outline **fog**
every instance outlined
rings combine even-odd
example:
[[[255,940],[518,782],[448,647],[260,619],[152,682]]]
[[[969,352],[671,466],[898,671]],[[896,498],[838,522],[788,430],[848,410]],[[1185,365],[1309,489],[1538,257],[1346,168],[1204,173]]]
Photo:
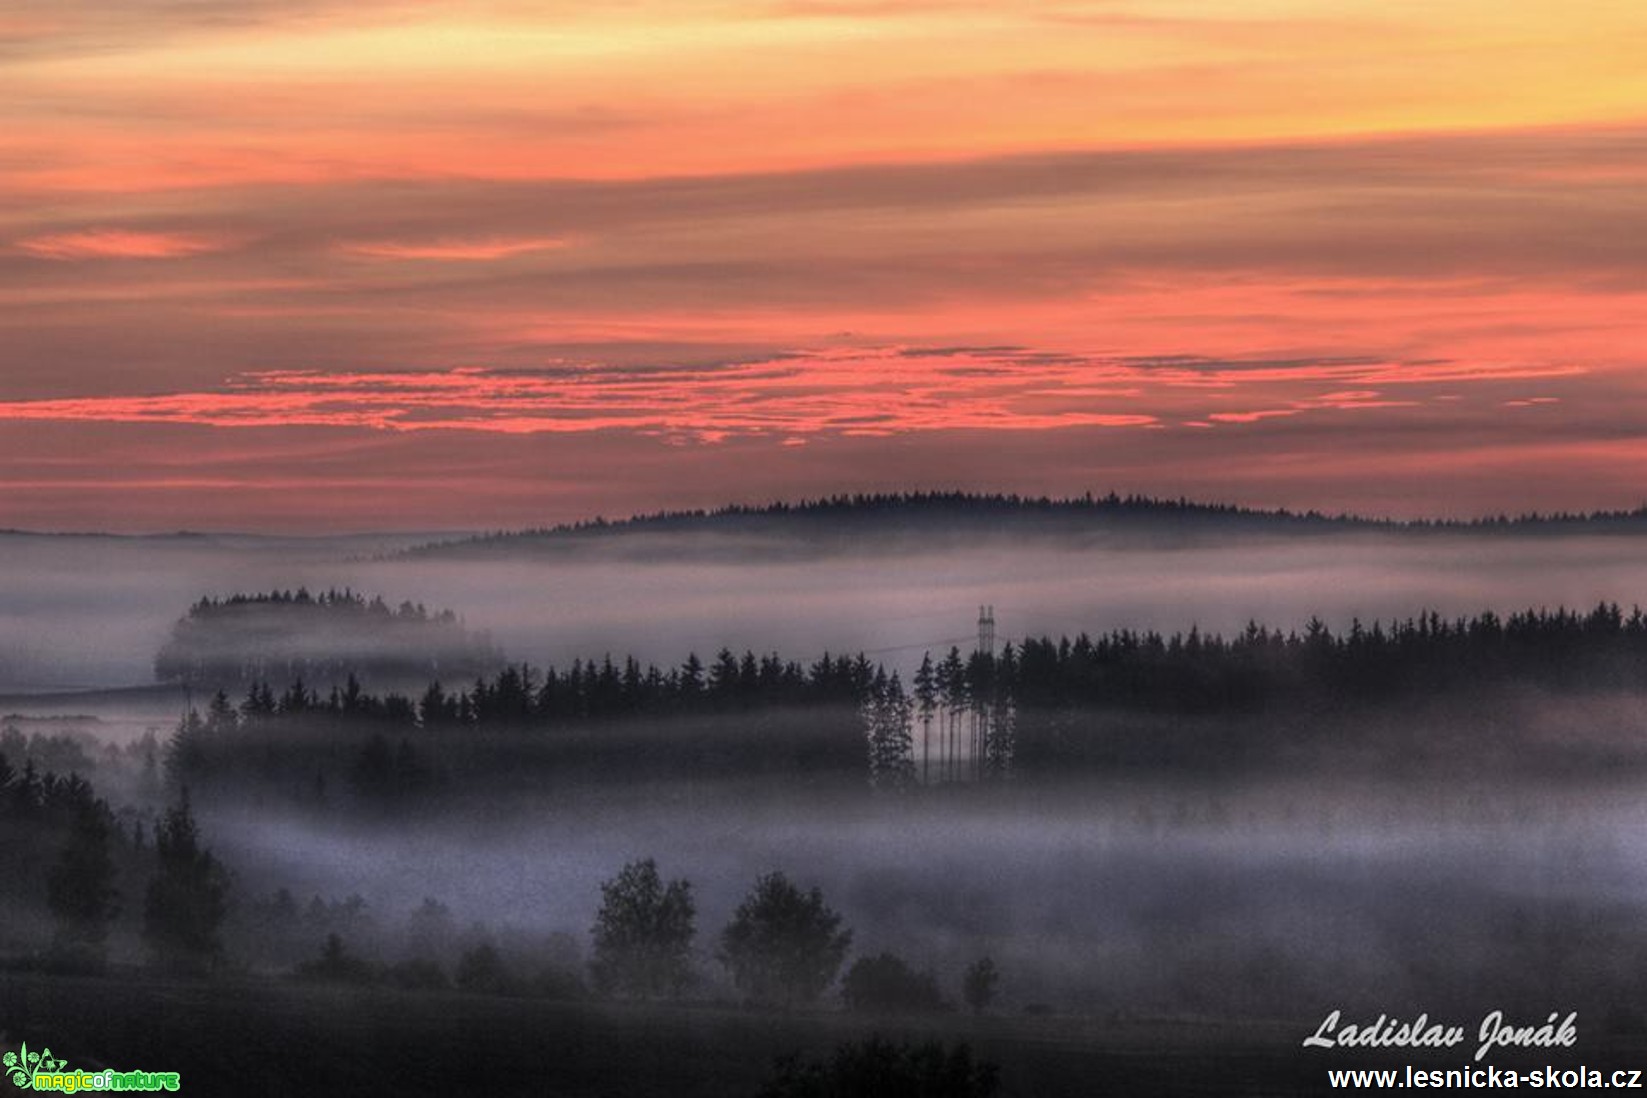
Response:
[[[664,875],[691,879],[698,902],[700,996],[732,995],[714,959],[715,938],[756,875],[778,869],[822,891],[853,929],[856,957],[888,950],[937,975],[953,1000],[963,966],[986,953],[1000,964],[1009,1009],[1041,1003],[1059,1011],[1156,1015],[1306,1016],[1321,1006],[1363,1010],[1480,1009],[1483,1002],[1613,1007],[1632,1000],[1636,980],[1625,959],[1646,951],[1647,871],[1640,847],[1647,809],[1624,787],[1558,794],[1531,788],[1468,788],[1442,779],[1401,787],[1339,782],[1329,798],[1302,781],[1197,789],[1098,785],[1052,797],[990,798],[970,789],[916,803],[796,798],[764,804],[729,789],[652,789],[364,829],[226,810],[211,814],[212,829],[251,890],[289,886],[298,897],[361,895],[375,921],[355,947],[385,960],[396,959],[396,927],[428,896],[449,906],[459,926],[481,920],[493,936],[566,934],[586,945],[602,882],[633,858],[655,856]]]
[[[587,942],[602,883],[633,858],[654,857],[665,876],[691,879],[698,901],[700,997],[732,998],[713,956],[715,937],[757,875],[778,869],[821,889],[855,931],[854,957],[888,950],[935,974],[952,1000],[962,968],[987,953],[1000,965],[1007,1007],[1121,1015],[1320,1016],[1328,1008],[1367,1013],[1638,1002],[1647,915],[1642,698],[1616,694],[1498,699],[1472,722],[1448,722],[1470,705],[1439,706],[1402,743],[1440,743],[1434,767],[1418,756],[1406,771],[1294,756],[1260,771],[1119,777],[1098,769],[1060,785],[933,788],[894,798],[839,786],[820,792],[789,776],[759,784],[559,780],[483,796],[480,770],[431,803],[377,818],[352,801],[345,775],[357,741],[337,744],[329,796],[302,805],[281,789],[199,803],[204,835],[234,872],[241,965],[289,972],[296,956],[262,952],[246,920],[279,889],[335,903],[358,894],[369,914],[349,946],[381,964],[399,959],[408,915],[428,897],[449,906],[455,924],[503,941]],[[49,696],[50,690],[124,688],[152,682],[152,658],[173,622],[201,595],[334,586],[454,611],[516,660],[559,663],[612,651],[667,665],[726,646],[802,659],[855,650],[906,669],[928,648],[967,647],[978,604],[994,605],[999,638],[1131,628],[1236,632],[1250,619],[1285,628],[1415,615],[1638,601],[1647,589],[1647,556],[1632,536],[1414,536],[1385,533],[1179,546],[1007,544],[741,558],[655,539],[640,553],[426,560],[383,556],[397,541],[0,536],[0,694],[28,732],[70,727],[50,714],[81,711],[104,719],[86,730],[112,739],[176,721],[176,693]],[[145,806],[131,754],[103,759],[89,777],[115,805],[153,814],[154,774]],[[1504,762],[1529,744],[1557,759],[1593,757],[1604,762],[1560,772]],[[1317,742],[1390,745],[1327,723]],[[320,936],[306,925],[292,947],[312,957]],[[141,955],[131,918],[115,952]],[[607,726],[590,739],[615,751]]]
[[[1334,626],[1437,609],[1445,615],[1615,601],[1629,607],[1647,593],[1647,555],[1631,536],[1339,534],[1290,541],[1253,539],[1176,548],[1120,542],[1083,548],[983,539],[971,546],[749,560],[703,552],[700,540],[676,563],[666,536],[635,534],[648,548],[616,559],[599,548],[538,559],[497,555],[448,560],[385,559],[380,554],[416,539],[101,538],[0,535],[0,695],[152,683],[154,656],[171,625],[198,597],[275,589],[349,587],[397,606],[403,599],[457,612],[470,629],[486,631],[509,659],[565,665],[573,658],[626,653],[668,667],[693,651],[706,658],[723,646],[808,660],[824,652],[865,651],[894,667],[912,665],[924,649],[967,644],[980,603],[995,606],[998,638],[1108,631],[1118,627],[1236,632],[1250,619],[1285,628],[1299,628],[1314,614]]]
[[[331,575],[349,559],[395,548],[417,538],[296,539],[183,536],[142,538],[0,534],[0,694],[102,689],[153,683],[153,660],[173,623],[200,597],[261,589],[342,585]]]

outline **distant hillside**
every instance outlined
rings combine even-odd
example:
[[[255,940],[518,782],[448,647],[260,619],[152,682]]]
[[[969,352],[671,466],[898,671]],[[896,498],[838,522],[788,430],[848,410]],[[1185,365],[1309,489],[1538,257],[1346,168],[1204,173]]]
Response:
[[[1530,514],[1469,519],[1403,521],[1307,511],[1251,509],[1234,505],[1113,494],[1067,498],[952,492],[836,496],[799,502],[662,512],[609,521],[603,518],[552,527],[498,532],[416,546],[397,555],[428,558],[507,553],[568,553],[590,548],[646,556],[694,549],[799,555],[857,547],[919,547],[974,537],[1033,537],[1095,540],[1113,536],[1173,542],[1251,535],[1324,535],[1344,532],[1569,534],[1574,533],[1647,533],[1647,508],[1582,514]]]
[[[341,683],[350,675],[376,683],[426,683],[431,680],[465,681],[497,670],[502,658],[485,635],[467,630],[451,610],[435,612],[408,601],[393,609],[379,597],[368,599],[349,590],[314,593],[301,590],[200,599],[175,624],[154,662],[158,680],[217,687],[302,681],[318,687]]]

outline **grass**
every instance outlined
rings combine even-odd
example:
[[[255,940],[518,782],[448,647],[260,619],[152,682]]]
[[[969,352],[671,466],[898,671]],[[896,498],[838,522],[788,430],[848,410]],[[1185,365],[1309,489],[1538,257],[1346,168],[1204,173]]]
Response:
[[[1435,1067],[1460,1067],[1468,1054],[1305,1052],[1298,1045],[1313,1022],[1135,1022],[1073,1018],[935,1016],[876,1020],[829,1011],[789,1014],[724,1007],[552,1002],[304,985],[285,981],[180,982],[149,978],[60,978],[13,973],[0,982],[0,1021],[8,1048],[23,1040],[50,1047],[73,1068],[177,1070],[190,1094],[251,1096],[292,1094],[407,1095],[497,1094],[647,1098],[729,1098],[757,1094],[777,1055],[799,1051],[814,1056],[875,1031],[898,1040],[968,1040],[979,1057],[1001,1065],[1002,1098],[1102,1094],[1152,1095],[1323,1094],[1326,1068],[1412,1063]],[[1572,1052],[1540,1053],[1522,1062],[1624,1067],[1647,1062],[1647,1040],[1602,1035],[1597,1024]]]

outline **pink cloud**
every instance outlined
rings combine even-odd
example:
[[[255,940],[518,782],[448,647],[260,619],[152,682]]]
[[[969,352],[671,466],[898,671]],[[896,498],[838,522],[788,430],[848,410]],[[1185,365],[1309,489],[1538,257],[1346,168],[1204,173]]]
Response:
[[[15,246],[19,250],[39,258],[54,260],[108,259],[168,259],[185,257],[222,249],[223,242],[192,234],[136,231],[112,229],[90,229],[80,231],[43,235],[18,241]]]
[[[245,373],[214,389],[151,395],[118,395],[0,402],[0,421],[115,422],[243,427],[342,427],[398,432],[450,430],[516,435],[620,431],[704,444],[742,437],[794,440],[822,436],[866,438],[951,430],[1028,431],[1069,428],[1154,428],[1249,424],[1304,415],[1404,408],[1418,405],[1416,386],[1565,376],[1565,368],[1487,367],[1406,366],[1380,361],[1221,361],[1182,356],[1153,359],[1118,359],[1011,348],[934,348],[882,347],[800,352],[729,364],[632,367],[561,362],[531,371],[474,367],[407,371],[270,370]],[[1399,387],[1397,393],[1366,387],[1374,380]]]
[[[464,430],[507,434],[570,433],[617,430],[702,442],[720,442],[734,436],[801,438],[816,435],[872,437],[942,429],[1021,430],[1073,427],[1148,427],[1159,418],[1127,396],[1097,393],[1088,385],[1092,372],[1137,372],[1114,364],[1063,359],[1045,363],[1008,352],[919,354],[885,349],[810,353],[717,367],[622,369],[563,364],[537,372],[509,372],[474,368],[413,372],[264,371],[241,375],[215,391],[0,402],[0,420],[163,423],[221,427],[330,426],[396,431]]]
[[[360,241],[342,245],[340,250],[347,254],[371,259],[392,260],[479,262],[498,260],[525,254],[562,249],[569,246],[569,241],[559,238],[490,238],[466,240],[448,239],[423,242],[395,241]]]
[[[1267,409],[1241,412],[1213,413],[1206,418],[1219,423],[1253,423],[1266,419],[1288,417],[1299,414],[1301,408],[1289,408],[1287,409]]]

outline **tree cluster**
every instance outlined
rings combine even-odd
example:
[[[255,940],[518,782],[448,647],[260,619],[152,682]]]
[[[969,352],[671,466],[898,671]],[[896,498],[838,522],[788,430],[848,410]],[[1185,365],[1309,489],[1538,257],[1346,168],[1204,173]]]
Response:
[[[774,653],[759,657],[747,650],[740,657],[724,647],[707,664],[693,652],[678,666],[666,670],[631,657],[576,660],[565,670],[551,665],[540,671],[526,665],[506,667],[493,678],[477,680],[469,689],[449,693],[433,682],[418,703],[417,714],[424,727],[481,726],[520,728],[636,716],[660,716],[858,703],[873,683],[879,669],[864,657],[826,654],[807,666]]]
[[[852,940],[852,931],[841,928],[842,917],[826,904],[819,888],[801,889],[779,871],[760,876],[720,936],[717,955],[736,987],[752,1001],[789,1007],[811,1003],[834,981]],[[688,881],[663,882],[651,858],[627,864],[616,877],[601,886],[602,904],[591,932],[595,951],[591,971],[598,989],[638,998],[680,993],[692,980],[691,962],[695,909]]]
[[[689,882],[680,880],[663,883],[652,858],[627,864],[615,878],[601,884],[602,904],[592,932],[594,955],[590,968],[595,986],[600,992],[647,998],[681,994],[692,981],[691,944],[694,933],[695,908]]]
[[[30,893],[43,897],[53,930],[48,962],[54,968],[93,970],[102,967],[106,938],[121,907],[118,883],[122,863],[132,860],[135,852],[106,801],[77,772],[61,777],[51,771],[39,772],[32,756],[26,757],[20,772],[0,753],[0,824],[8,840],[0,857],[4,872],[10,890],[20,898]],[[25,856],[28,852],[49,852],[48,860]]]
[[[128,835],[105,800],[79,775],[39,774],[30,757],[19,772],[0,753],[0,820],[13,846],[53,851],[41,883],[33,885],[28,864],[6,875],[13,886],[39,887],[52,921],[54,938],[45,962],[56,969],[95,970],[103,967],[107,941],[116,919],[125,909],[119,881],[135,874],[148,877],[142,910],[142,936],[157,961],[168,967],[201,971],[215,962],[219,949],[218,932],[227,912],[228,874],[203,845],[186,797],[166,811],[156,825],[151,844],[139,820]]]
[[[695,653],[668,670],[627,657],[619,663],[609,655],[599,660],[576,660],[567,668],[507,665],[491,676],[479,676],[466,688],[450,690],[434,679],[415,702],[401,693],[370,694],[352,672],[325,694],[313,690],[300,675],[278,693],[264,680],[253,681],[237,707],[222,689],[209,701],[207,713],[187,718],[194,729],[212,734],[286,718],[329,717],[399,728],[521,730],[637,716],[674,716],[785,707],[857,705],[887,674],[864,657],[825,654],[809,665],[770,654],[759,658],[747,651],[740,657],[723,648],[707,666]]]
[[[503,660],[486,635],[468,631],[452,611],[431,612],[420,603],[404,602],[392,609],[380,596],[369,599],[348,589],[314,593],[301,589],[200,599],[175,623],[155,659],[155,674],[160,681],[225,686],[257,682],[305,680],[334,683],[351,673],[376,681],[427,681],[434,677],[463,678],[491,673]]]
[[[273,783],[295,800],[319,804],[343,790],[363,804],[390,806],[421,798],[452,777],[454,768],[494,782],[501,766],[520,776],[535,774],[634,776],[647,767],[660,774],[719,773],[846,775],[858,764],[856,711],[861,701],[888,684],[886,672],[863,657],[824,655],[810,664],[722,651],[707,666],[694,654],[669,671],[631,659],[576,660],[568,670],[511,665],[454,692],[433,681],[416,702],[401,693],[369,693],[353,675],[322,696],[299,679],[280,691],[254,681],[238,705],[219,689],[201,710],[186,711],[165,750],[166,771],[174,789],[187,783],[207,795],[252,783],[266,788]],[[650,737],[645,753],[625,750],[621,741],[638,727],[668,731]],[[353,745],[346,765],[337,766],[338,741]]]
[[[1126,708],[1165,713],[1241,714],[1324,701],[1337,706],[1459,689],[1486,690],[1508,682],[1557,690],[1647,687],[1647,618],[1638,607],[1626,615],[1617,604],[1602,604],[1590,611],[1531,609],[1502,618],[1491,612],[1448,620],[1431,611],[1405,620],[1364,624],[1357,620],[1339,634],[1315,618],[1301,631],[1282,632],[1253,623],[1235,637],[1202,634],[1196,629],[1166,637],[1158,633],[1118,630],[1097,638],[1030,639],[993,662],[993,674],[1023,709],[1065,707]]]

